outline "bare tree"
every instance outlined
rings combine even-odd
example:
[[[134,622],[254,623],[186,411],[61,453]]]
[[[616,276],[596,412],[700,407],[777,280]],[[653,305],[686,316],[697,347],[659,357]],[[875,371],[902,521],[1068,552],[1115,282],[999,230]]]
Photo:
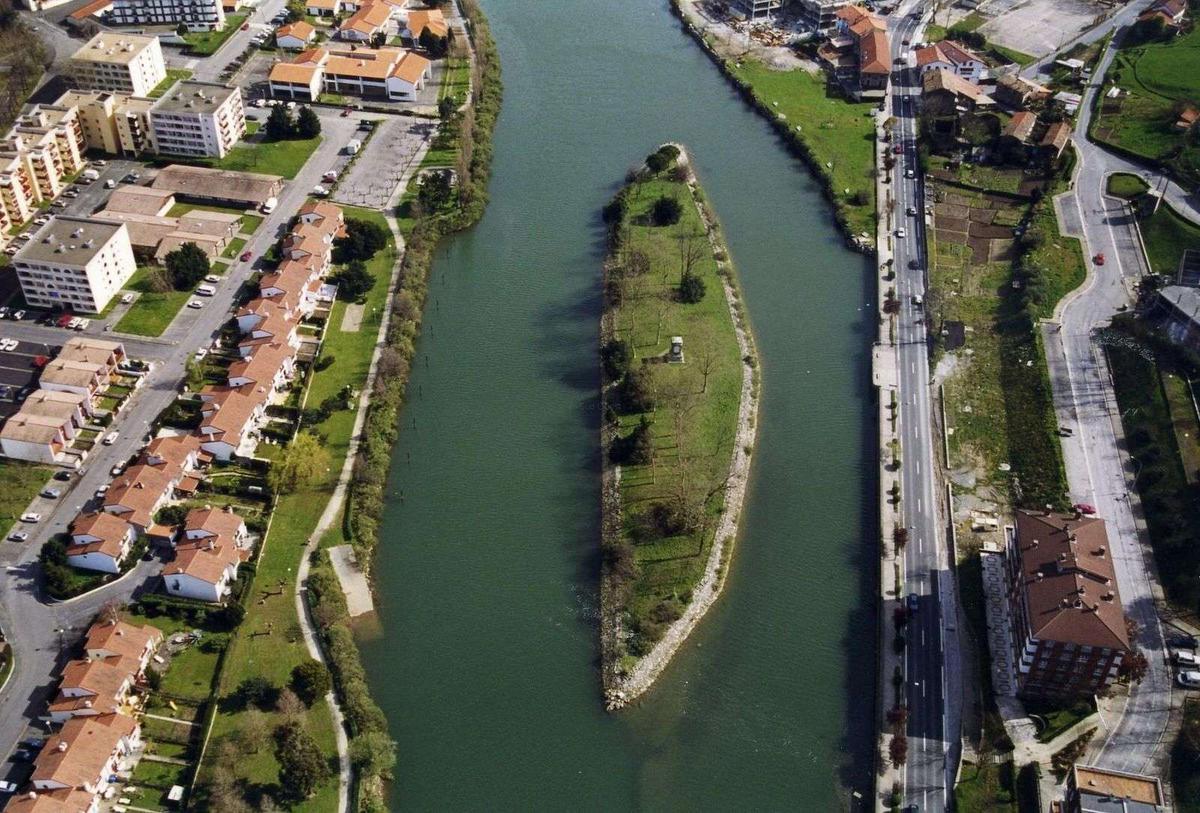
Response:
[[[706,393],[708,379],[715,366],[717,355],[714,345],[715,345],[711,331],[703,328],[698,336],[697,367],[702,377],[701,393]]]
[[[696,264],[703,255],[704,247],[701,233],[681,225],[676,237],[680,261],[680,285],[686,276],[692,272]]]
[[[655,308],[656,322],[655,346],[657,347],[661,340],[661,333],[664,321],[666,317],[671,310],[672,306],[668,292],[661,292]]]

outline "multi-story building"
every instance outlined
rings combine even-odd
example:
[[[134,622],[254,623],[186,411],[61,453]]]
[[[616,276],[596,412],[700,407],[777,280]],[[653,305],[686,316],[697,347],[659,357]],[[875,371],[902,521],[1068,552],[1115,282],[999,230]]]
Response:
[[[73,107],[77,110],[86,147],[110,154],[136,156],[153,149],[150,134],[149,111],[155,102],[151,99],[136,97],[127,94],[101,91],[72,91],[65,92],[54,104],[55,107]]]
[[[137,269],[126,225],[93,219],[60,216],[51,219],[12,259],[26,302],[37,307],[66,307],[77,311],[100,312]]]
[[[783,0],[735,0],[734,5],[751,20],[769,19],[783,4]]]
[[[7,230],[28,221],[34,214],[39,203],[55,198],[66,186],[68,177],[78,172],[84,165],[83,153],[86,148],[82,126],[75,108],[55,106],[34,106],[31,111],[21,116],[0,142],[0,230]]]
[[[987,77],[987,65],[978,55],[950,40],[944,40],[916,50],[915,54],[917,67],[922,75],[934,70],[947,70],[975,84]]]
[[[797,6],[799,10],[801,19],[813,30],[821,34],[827,34],[835,28],[837,23],[837,12],[843,7],[850,4],[851,0],[798,0]]]
[[[95,36],[72,56],[68,74],[80,88],[124,93],[146,98],[167,75],[160,43],[157,37],[105,31]]]
[[[1161,813],[1168,809],[1160,780],[1155,777],[1075,764],[1068,775],[1064,802],[1063,813]]]
[[[272,96],[315,101],[321,92],[408,101],[414,100],[431,75],[431,62],[423,56],[398,48],[316,48],[305,50],[293,62],[276,64],[270,72],[269,81]]]
[[[152,106],[149,114],[152,140],[158,153],[196,156],[224,157],[245,133],[246,123],[240,88],[220,84],[195,81],[180,81]]]
[[[226,21],[222,0],[114,0],[111,8],[112,24],[119,26],[158,25],[185,25],[191,31],[223,30]]]
[[[1123,658],[1132,651],[1104,521],[1096,517],[1021,510],[1017,515],[1015,533],[1010,533],[1007,552],[1007,595],[1018,693],[1023,696],[1062,699],[1098,693],[1113,683]]]

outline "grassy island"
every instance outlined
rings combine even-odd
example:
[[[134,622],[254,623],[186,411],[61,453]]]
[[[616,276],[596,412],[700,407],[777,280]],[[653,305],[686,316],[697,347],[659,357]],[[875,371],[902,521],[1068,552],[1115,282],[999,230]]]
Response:
[[[603,512],[602,640],[606,699],[611,708],[619,707],[646,689],[719,592],[744,492],[757,403],[754,350],[731,265],[714,219],[683,152],[667,144],[648,158],[646,164],[603,210],[609,229],[601,353],[604,377],[602,442],[604,455]]]

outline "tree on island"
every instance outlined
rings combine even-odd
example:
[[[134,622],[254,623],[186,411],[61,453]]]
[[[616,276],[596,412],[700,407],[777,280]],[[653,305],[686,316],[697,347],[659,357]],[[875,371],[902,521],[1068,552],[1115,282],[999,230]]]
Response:
[[[308,105],[301,107],[298,113],[295,125],[295,136],[301,139],[312,139],[318,137],[322,131],[321,121],[315,112]]]
[[[654,203],[651,210],[651,221],[653,225],[661,227],[673,225],[679,221],[682,214],[682,206],[676,197],[664,195],[658,198]]]

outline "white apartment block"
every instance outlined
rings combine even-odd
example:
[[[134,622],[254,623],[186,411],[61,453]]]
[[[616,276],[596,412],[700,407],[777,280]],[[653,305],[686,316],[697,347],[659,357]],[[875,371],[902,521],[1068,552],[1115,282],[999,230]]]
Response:
[[[149,112],[155,100],[135,97],[126,94],[101,91],[73,91],[65,92],[54,104],[55,107],[76,107],[86,147],[114,155],[136,156],[153,149],[150,135]]]
[[[242,137],[247,129],[240,88],[220,84],[195,81],[181,81],[151,107],[149,115],[151,134],[157,153],[178,155],[224,157]]]
[[[116,26],[159,25],[173,25],[184,24],[192,31],[222,30],[226,23],[222,0],[114,0],[111,8],[112,24]]]
[[[107,31],[98,34],[72,56],[68,73],[79,87],[86,89],[121,92],[145,98],[167,75],[159,38]]]
[[[811,28],[821,34],[826,34],[832,31],[836,26],[837,21],[836,14],[843,7],[851,4],[851,0],[799,0],[798,5],[801,19]]]
[[[0,142],[0,231],[6,231],[27,221],[35,215],[38,204],[56,197],[66,185],[65,179],[82,169],[84,164],[83,153],[87,147],[76,109],[53,106],[35,106],[31,111],[21,116]]]
[[[86,218],[58,216],[42,227],[12,259],[26,302],[37,307],[60,306],[83,312],[100,312],[136,271],[136,264],[126,224]]]

